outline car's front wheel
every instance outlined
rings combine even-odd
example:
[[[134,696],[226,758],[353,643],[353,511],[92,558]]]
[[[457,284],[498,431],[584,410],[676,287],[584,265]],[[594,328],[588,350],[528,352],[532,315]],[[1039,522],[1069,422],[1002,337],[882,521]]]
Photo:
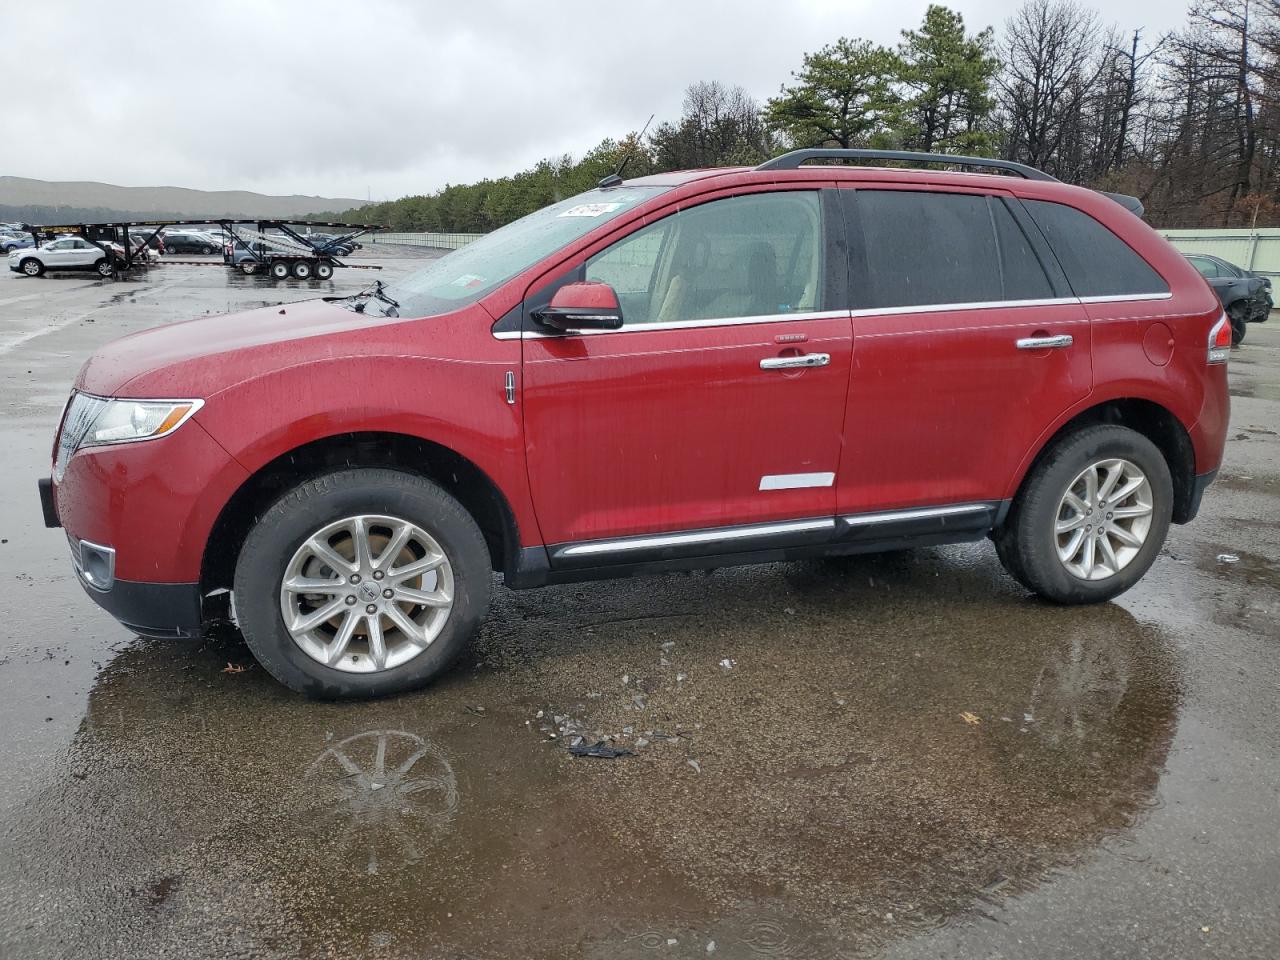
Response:
[[[1160,450],[1149,439],[1128,428],[1112,424],[1081,429],[1059,440],[1031,471],[995,539],[999,556],[1009,573],[1030,589],[1049,600],[1068,605],[1106,601],[1132,587],[1150,567],[1163,544],[1172,514],[1173,492],[1170,470]]]
[[[20,264],[20,269],[26,275],[32,277],[37,277],[42,275],[45,271],[45,267],[43,263],[37,259],[33,258],[26,258]]]
[[[318,698],[377,696],[419,688],[445,670],[470,639],[487,611],[492,582],[488,551],[475,521],[453,497],[426,478],[387,469],[353,469],[332,473],[299,485],[274,504],[249,531],[238,560],[234,580],[234,609],[245,640],[263,667],[288,687]]]

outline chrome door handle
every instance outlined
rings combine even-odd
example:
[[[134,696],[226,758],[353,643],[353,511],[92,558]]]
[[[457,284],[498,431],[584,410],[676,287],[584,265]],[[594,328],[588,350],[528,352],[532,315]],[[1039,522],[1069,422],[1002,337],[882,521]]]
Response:
[[[827,366],[830,362],[830,355],[826,353],[810,353],[797,355],[773,357],[762,359],[759,364],[761,370],[766,370],[817,367]]]
[[[1057,335],[1052,336],[1023,338],[1016,341],[1016,348],[1022,350],[1034,350],[1070,347],[1073,343],[1073,335]]]

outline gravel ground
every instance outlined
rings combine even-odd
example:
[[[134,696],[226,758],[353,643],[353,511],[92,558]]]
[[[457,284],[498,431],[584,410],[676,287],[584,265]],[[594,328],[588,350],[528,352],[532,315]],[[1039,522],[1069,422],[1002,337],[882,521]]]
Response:
[[[47,472],[52,431],[76,368],[100,342],[170,320],[359,289],[376,274],[341,270],[330,283],[276,284],[207,268],[171,266],[130,282],[0,276],[0,434],[10,461],[0,479],[0,725],[0,957],[787,957],[1275,957],[1280,950],[1280,716],[1274,708],[1280,676],[1280,321],[1255,326],[1232,360],[1233,424],[1224,467],[1195,524],[1176,528],[1150,575],[1116,603],[1066,610],[1034,602],[1001,572],[990,544],[513,592],[501,589],[473,651],[448,678],[422,693],[374,703],[316,704],[292,696],[256,667],[238,636],[224,631],[190,644],[134,639],[84,597],[72,574],[62,533],[42,528],[34,480]],[[390,279],[411,270],[422,252],[377,250],[360,257]],[[581,736],[634,751],[616,760],[573,758],[566,748]]]

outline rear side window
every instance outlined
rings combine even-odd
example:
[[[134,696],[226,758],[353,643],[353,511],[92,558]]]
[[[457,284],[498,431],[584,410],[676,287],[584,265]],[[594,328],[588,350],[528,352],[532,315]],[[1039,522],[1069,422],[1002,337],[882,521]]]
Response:
[[[1121,296],[1169,293],[1169,286],[1133,249],[1093,217],[1070,206],[1049,201],[1027,200],[1023,203],[1053,249],[1075,294],[1080,297]]]
[[[1048,298],[1053,296],[1053,289],[1028,240],[1000,199],[981,195],[907,191],[858,190],[856,199],[867,265],[866,291],[854,291],[858,305],[873,308],[960,304]]]
[[[1218,265],[1212,261],[1201,258],[1188,258],[1194,267],[1206,278],[1217,278],[1219,275]]]

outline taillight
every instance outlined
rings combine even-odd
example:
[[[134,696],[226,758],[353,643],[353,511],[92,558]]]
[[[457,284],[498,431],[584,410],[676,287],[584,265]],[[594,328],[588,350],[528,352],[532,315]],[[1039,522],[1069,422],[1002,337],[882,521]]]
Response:
[[[1207,362],[1210,364],[1223,363],[1228,360],[1232,343],[1232,332],[1231,325],[1225,313],[1223,313],[1211,329],[1208,338]]]

